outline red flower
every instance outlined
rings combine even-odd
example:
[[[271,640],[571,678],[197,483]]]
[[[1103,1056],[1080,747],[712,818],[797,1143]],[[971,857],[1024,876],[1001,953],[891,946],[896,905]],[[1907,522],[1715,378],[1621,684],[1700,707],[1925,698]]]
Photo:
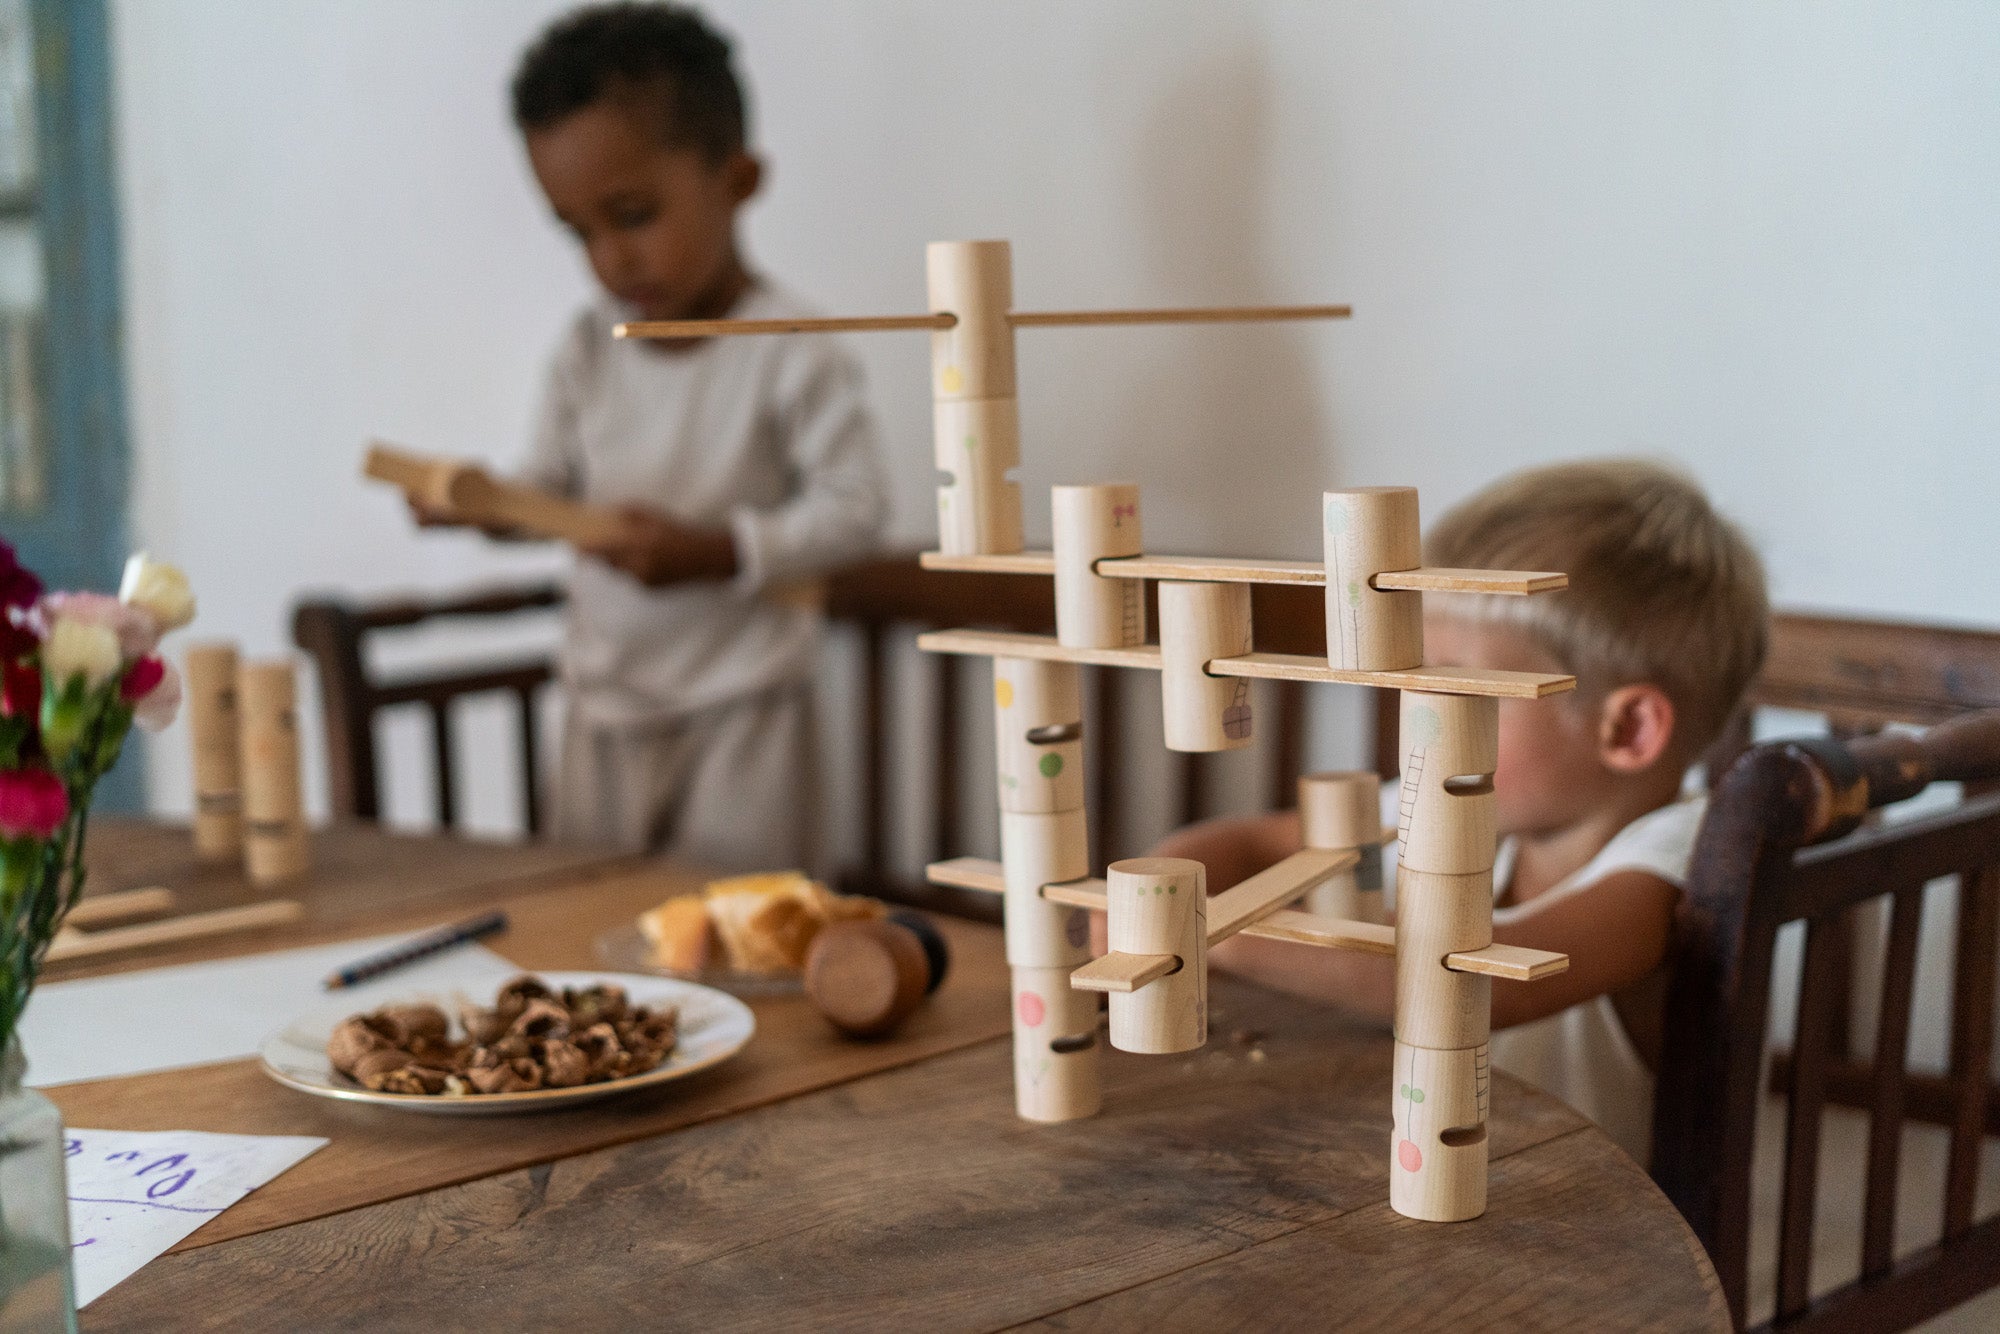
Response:
[[[38,717],[43,687],[40,671],[32,661],[8,661],[0,664],[0,716],[32,720]]]
[[[60,829],[70,810],[67,795],[57,776],[45,769],[30,768],[12,771],[0,771],[0,836],[11,840],[23,838],[48,839]]]
[[[18,608],[25,610],[33,607],[42,595],[43,587],[39,577],[19,563],[13,546],[0,538],[0,658],[15,659],[32,650],[39,641],[31,625],[20,624],[8,613]]]
[[[165,664],[157,655],[149,655],[135,660],[124,674],[120,684],[120,700],[128,704],[135,704],[157,688],[165,676]]]

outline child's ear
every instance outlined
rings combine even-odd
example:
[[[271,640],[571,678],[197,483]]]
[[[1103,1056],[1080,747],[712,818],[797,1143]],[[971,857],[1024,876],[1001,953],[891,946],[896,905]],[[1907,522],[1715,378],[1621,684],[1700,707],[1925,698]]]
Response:
[[[761,159],[745,151],[739,151],[731,155],[724,167],[726,184],[731,198],[735,204],[740,205],[756,194],[762,184],[765,168]]]
[[[1636,683],[1614,688],[1606,697],[1600,712],[1598,741],[1601,761],[1614,772],[1636,774],[1651,768],[1667,754],[1672,743],[1676,721],[1674,703],[1661,687],[1648,683]]]

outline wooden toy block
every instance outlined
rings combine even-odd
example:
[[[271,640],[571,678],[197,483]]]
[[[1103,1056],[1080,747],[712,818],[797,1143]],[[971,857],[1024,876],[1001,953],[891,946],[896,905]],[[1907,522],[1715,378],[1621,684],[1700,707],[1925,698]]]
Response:
[[[1388,670],[1416,667],[1423,662],[1422,597],[1414,592],[1382,590],[1373,582],[1378,575],[1421,567],[1417,492],[1412,487],[1380,487],[1325,492],[1323,501],[1328,660],[1337,669]]]
[[[279,899],[145,923],[140,925],[88,931],[66,924],[51,941],[45,957],[50,962],[61,962],[126,952],[210,936],[281,925],[301,919],[305,909],[297,900]]]
[[[1242,748],[1251,743],[1253,730],[1249,687],[1244,681],[1221,679],[1209,672],[1211,662],[1249,653],[1252,640],[1250,589],[1246,585],[1166,582],[1159,586],[1162,688],[1166,749],[1183,752],[1211,752]]]
[[[1086,812],[1078,810],[1042,814],[1001,812],[1001,840],[1005,897],[1004,920],[1007,962],[1016,966],[1041,967],[1074,966],[1088,958],[1089,931],[1086,913],[1046,900],[1043,886],[1085,878],[1089,871]]]
[[[1108,876],[1108,944],[1113,955],[1173,955],[1181,965],[1175,970],[1128,993],[1110,992],[1110,1043],[1122,1051],[1159,1054],[1198,1049],[1206,1040],[1207,1002],[1205,869],[1200,862],[1169,858],[1141,858],[1111,863]]]
[[[190,645],[184,658],[193,767],[194,837],[198,854],[205,859],[234,859],[243,850],[241,729],[237,699],[238,655],[234,643],[213,642]]]
[[[1326,948],[1334,948],[1391,957],[1396,954],[1395,931],[1391,925],[1335,918],[1289,909],[1282,909],[1243,930],[1242,934],[1254,937],[1286,941]]]
[[[1103,576],[1099,562],[1137,555],[1142,548],[1138,486],[1105,484],[1056,486],[1051,491],[1055,558],[1054,580],[1058,642],[1070,647],[1126,647],[1144,644],[1146,636],[1142,584]]]
[[[934,402],[934,461],[942,479],[938,489],[940,545],[943,550],[964,553],[1006,553],[1018,550],[1022,543],[1022,502],[1019,484],[1009,476],[1020,464],[1018,402],[1012,397],[995,399],[939,399]]]
[[[1070,969],[1015,967],[1012,971],[1015,1093],[1017,1115],[1028,1121],[1054,1123],[1094,1116],[1101,1108],[1101,1048],[1097,1036],[1098,1004],[1094,994],[1070,987]]]
[[[1416,1046],[1437,1049],[1471,1048],[1485,1042],[1490,1032],[1491,978],[1483,973],[1453,971],[1446,958],[1458,952],[1483,950],[1492,944],[1492,871],[1461,875],[1439,875],[1401,868],[1397,880],[1395,1031],[1399,1039]]]
[[[1299,807],[1304,845],[1308,848],[1355,849],[1359,855],[1355,867],[1332,876],[1309,892],[1304,901],[1308,911],[1325,916],[1370,922],[1385,922],[1381,838],[1380,777],[1371,771],[1347,771],[1303,775],[1298,782]]]
[[[243,662],[238,675],[237,694],[240,709],[244,847],[248,874],[254,882],[267,883],[302,874],[309,864],[309,842],[303,807],[301,767],[296,709],[296,668],[290,660]]]
[[[1488,1148],[1487,1137],[1489,1078],[1487,1046],[1456,1050],[1429,1050],[1397,1040],[1394,1050],[1394,1083],[1390,1202],[1397,1213],[1423,1221],[1452,1222],[1477,1218],[1486,1208]]]
[[[176,894],[160,886],[142,889],[95,895],[83,899],[75,905],[63,920],[64,926],[80,930],[91,930],[110,924],[143,917],[157,916],[171,911],[177,903]]]
[[[1019,464],[1020,454],[1013,329],[1008,319],[1012,301],[1011,251],[1005,240],[931,243],[926,254],[928,297],[934,312],[954,315],[953,324],[932,333],[932,370],[936,464],[951,479],[939,486],[940,547],[959,554],[1020,551],[1022,544],[1019,486],[1007,476]]]
[[[1399,801],[1401,849],[1400,862],[1403,869],[1451,875],[1489,870],[1493,866],[1496,844],[1493,774],[1498,760],[1498,705],[1493,699],[1404,691],[1401,699],[1400,732],[1403,757]]]
[[[1079,810],[1084,806],[1081,672],[1075,665],[1030,659],[997,658],[993,659],[996,732],[997,783],[1001,810],[1016,813],[1044,813]]]
[[[494,478],[476,463],[416,455],[378,442],[369,448],[363,467],[364,475],[394,484],[418,500],[472,522],[515,529],[527,534],[585,545],[610,541],[623,530],[615,511],[561,497],[521,484]]]
[[[1178,956],[1171,954],[1142,955],[1113,952],[1106,954],[1074,970],[1070,975],[1070,985],[1079,990],[1103,992],[1129,993],[1146,984],[1181,969],[1182,961]]]
[[[1127,557],[1098,570],[1104,578],[1322,586],[1327,582],[1324,562],[1295,562],[1242,558],[1141,555]],[[1423,568],[1378,574],[1372,584],[1378,591],[1457,592],[1488,595],[1521,596],[1558,591],[1568,586],[1567,575],[1554,572]],[[976,572],[1051,576],[1055,571],[1055,554],[1047,551],[1023,551],[1004,555],[948,555],[942,552],[923,552],[919,559],[924,568]]]
[[[1477,973],[1516,981],[1534,981],[1566,971],[1569,965],[1569,956],[1559,953],[1496,943],[1479,949],[1454,952],[1444,958],[1445,967],[1455,972]]]
[[[1014,398],[1017,393],[1013,328],[1010,318],[1013,291],[1010,243],[1004,240],[930,242],[926,249],[927,299],[934,312],[955,315],[954,324],[934,331],[932,338],[933,394],[936,399]]]
[[[1359,853],[1353,849],[1330,850],[1306,848],[1215,896],[1207,906],[1206,942],[1210,947],[1250,926],[1306,893],[1316,884],[1358,863]]]

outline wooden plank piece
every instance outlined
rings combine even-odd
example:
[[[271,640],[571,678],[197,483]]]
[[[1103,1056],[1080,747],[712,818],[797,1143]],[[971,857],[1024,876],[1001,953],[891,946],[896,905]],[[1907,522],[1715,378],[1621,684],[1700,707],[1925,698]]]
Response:
[[[1269,584],[1324,585],[1324,566],[1317,562],[1269,561],[1253,559],[1146,554],[1100,562],[1097,573],[1114,578]]]
[[[1108,885],[1104,879],[1091,878],[1043,886],[1042,897],[1050,902],[1102,912],[1107,910]]]
[[[1362,671],[1329,668],[1322,658],[1286,654],[1254,653],[1212,661],[1206,667],[1212,675],[1366,685],[1380,688],[1503,698],[1537,698],[1574,689],[1576,680],[1573,676],[1448,666],[1429,666],[1387,671]]]
[[[294,899],[278,899],[244,906],[194,914],[140,925],[89,932],[65,929],[51,942],[46,957],[52,963],[179,942],[195,938],[285,924],[301,919],[304,907]]]
[[[993,860],[969,857],[961,857],[929,864],[926,868],[926,878],[930,883],[998,895],[1004,893],[1004,878],[1001,862]]]
[[[1569,586],[1566,573],[1447,568],[1419,568],[1411,570],[1378,574],[1369,581],[1375,589],[1388,591],[1450,592],[1520,596],[1560,590]]]
[[[1207,943],[1213,946],[1274,912],[1330,876],[1359,863],[1359,853],[1354,850],[1308,849],[1295,853],[1271,867],[1210,898],[1207,914]]]
[[[919,563],[922,569],[940,571],[1054,576],[1055,559],[1052,551],[1028,551],[994,554],[953,554],[940,551],[926,551],[919,554]]]
[[[86,930],[109,923],[139,917],[157,915],[172,911],[176,904],[176,898],[172,891],[161,887],[146,888],[87,897],[77,903],[64,920],[66,927]]]
[[[918,647],[925,651],[963,654],[968,655],[1030,658],[1136,669],[1160,670],[1160,652],[1156,646],[1109,649],[1063,647],[1054,637],[1010,632],[962,630],[924,632],[918,636]]]
[[[1182,961],[1173,954],[1129,954],[1115,951],[1105,954],[1070,973],[1072,989],[1091,991],[1129,993],[1177,970]]]
[[[1569,955],[1497,943],[1478,949],[1454,952],[1445,956],[1444,967],[1455,972],[1483,975],[1518,981],[1534,981],[1566,971],[1570,963]]]
[[[1287,941],[1321,947],[1345,949],[1391,957],[1396,953],[1394,926],[1331,918],[1292,909],[1280,909],[1262,920],[1245,927],[1240,934],[1254,937]]]
[[[869,332],[915,330],[949,330],[957,325],[957,316],[947,312],[916,315],[757,319],[732,319],[622,322],[613,326],[615,338],[672,339],[822,332]]]

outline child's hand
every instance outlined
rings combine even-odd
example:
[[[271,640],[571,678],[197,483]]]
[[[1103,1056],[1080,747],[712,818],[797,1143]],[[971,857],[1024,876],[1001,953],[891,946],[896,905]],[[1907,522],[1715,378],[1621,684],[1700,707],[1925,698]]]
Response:
[[[731,578],[738,570],[733,537],[725,530],[699,528],[683,524],[658,511],[642,505],[627,505],[617,508],[618,524],[612,535],[601,541],[579,545],[579,549],[623,572],[647,586],[656,588],[693,580]]]

